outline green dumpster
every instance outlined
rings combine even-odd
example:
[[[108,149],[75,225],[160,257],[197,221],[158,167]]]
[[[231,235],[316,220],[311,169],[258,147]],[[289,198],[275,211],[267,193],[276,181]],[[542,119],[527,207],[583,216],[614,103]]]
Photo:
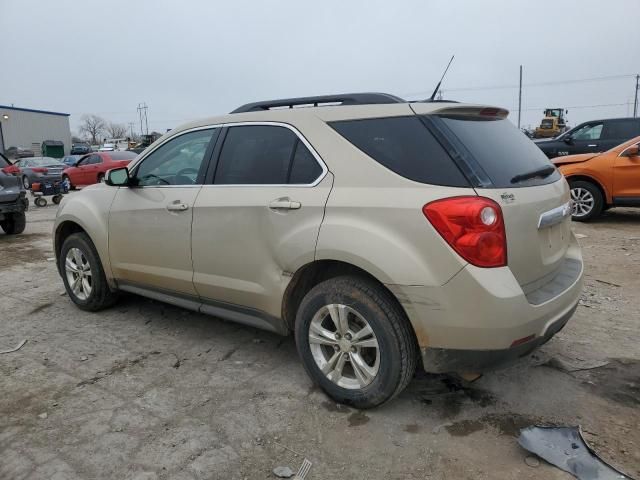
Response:
[[[45,140],[42,144],[42,156],[56,158],[60,158],[64,157],[64,143],[60,141],[50,140]]]

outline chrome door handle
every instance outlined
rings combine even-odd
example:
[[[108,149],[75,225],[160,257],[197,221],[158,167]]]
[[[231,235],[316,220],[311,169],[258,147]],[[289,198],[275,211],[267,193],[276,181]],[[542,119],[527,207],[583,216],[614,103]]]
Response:
[[[177,202],[171,203],[166,206],[167,211],[184,211],[188,210],[189,206],[187,204],[179,202]]]
[[[287,198],[282,198],[274,200],[269,203],[269,208],[273,210],[293,210],[301,208],[301,202],[293,201]]]
[[[591,147],[596,147],[599,145],[595,144],[589,144],[586,146]]]

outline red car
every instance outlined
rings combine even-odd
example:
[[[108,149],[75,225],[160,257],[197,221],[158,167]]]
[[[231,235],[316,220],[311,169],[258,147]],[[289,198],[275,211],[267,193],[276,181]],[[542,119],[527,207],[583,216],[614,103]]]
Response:
[[[102,182],[107,171],[111,169],[126,166],[138,155],[136,153],[127,151],[110,151],[108,152],[94,152],[81,157],[76,164],[64,170],[62,178],[68,182],[71,188],[78,186],[89,185]]]

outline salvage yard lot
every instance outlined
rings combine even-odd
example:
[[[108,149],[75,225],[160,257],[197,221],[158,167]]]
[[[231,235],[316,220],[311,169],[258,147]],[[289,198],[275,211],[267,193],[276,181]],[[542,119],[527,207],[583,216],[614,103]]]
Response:
[[[0,479],[155,479],[273,479],[272,468],[289,465],[295,472],[305,456],[314,464],[307,479],[414,478],[559,479],[574,478],[543,462],[535,468],[524,463],[527,453],[516,444],[519,429],[532,424],[582,425],[586,438],[604,458],[632,476],[640,476],[640,241],[640,211],[615,209],[593,224],[573,224],[582,244],[586,267],[585,289],[578,311],[564,330],[540,350],[509,368],[488,374],[470,385],[448,377],[419,374],[400,397],[376,410],[360,411],[336,404],[311,384],[297,357],[293,336],[285,338],[126,294],[115,307],[93,315],[76,309],[65,295],[52,258],[51,232],[56,206],[29,210],[26,233],[14,237],[0,236],[0,289],[2,297],[0,350],[6,350],[28,339],[23,349],[0,356]]]

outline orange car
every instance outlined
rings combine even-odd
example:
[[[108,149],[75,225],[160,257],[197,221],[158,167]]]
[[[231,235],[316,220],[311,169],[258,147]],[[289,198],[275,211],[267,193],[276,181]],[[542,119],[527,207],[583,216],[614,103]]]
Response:
[[[640,207],[640,137],[636,137],[605,152],[571,155],[558,157],[551,160],[565,176],[570,186],[573,203],[572,218],[577,221],[588,221],[596,217],[605,209],[616,206],[631,206]]]

